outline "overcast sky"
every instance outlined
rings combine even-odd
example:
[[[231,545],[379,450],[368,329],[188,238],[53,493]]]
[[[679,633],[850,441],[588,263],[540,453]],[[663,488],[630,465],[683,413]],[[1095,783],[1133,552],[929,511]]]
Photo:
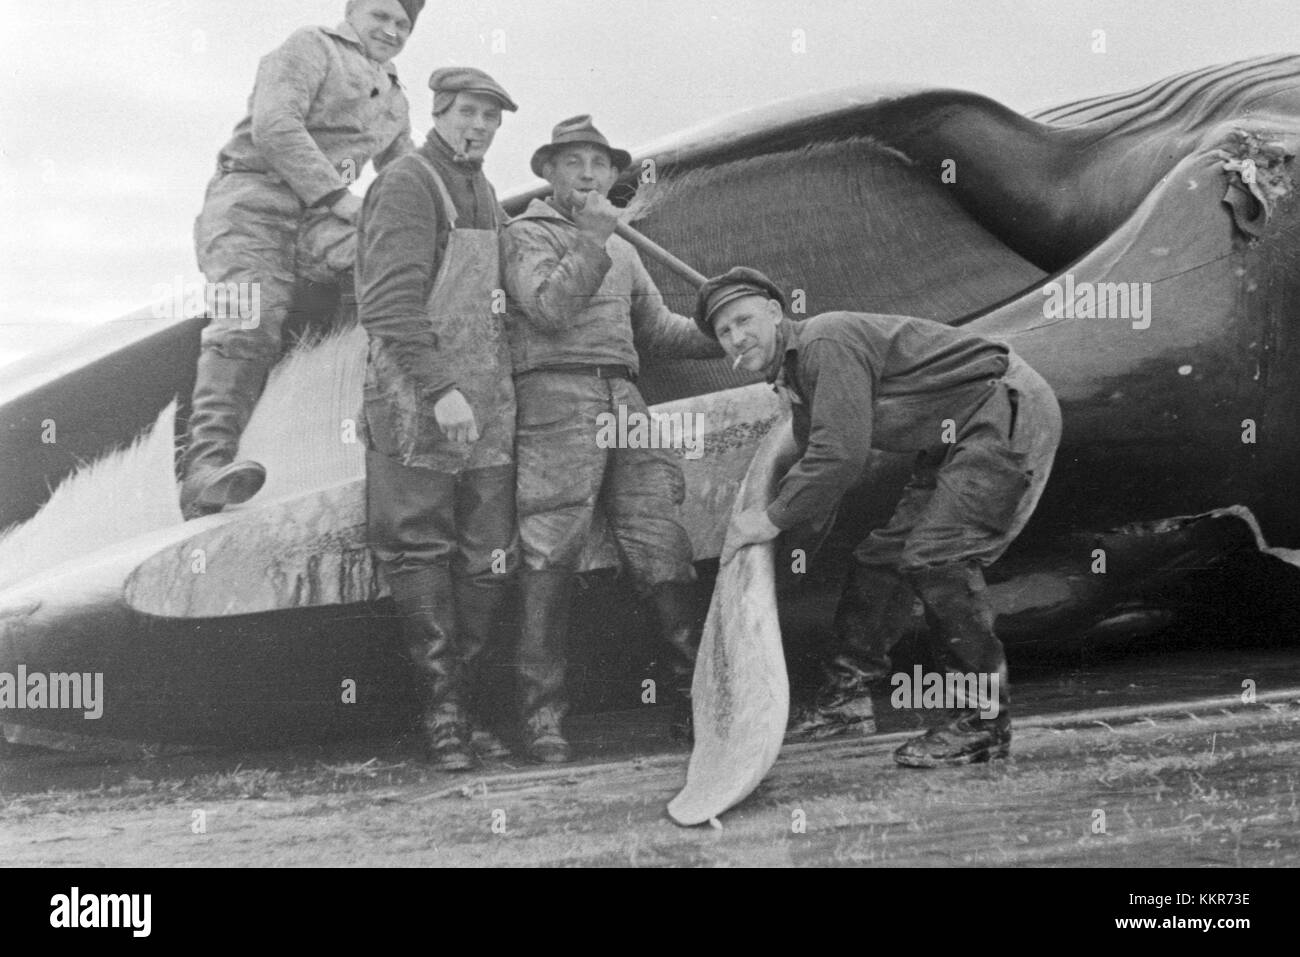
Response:
[[[643,0],[430,0],[397,64],[410,98],[417,139],[428,129],[431,100],[426,77],[438,65],[469,64],[489,70],[512,94],[522,109],[507,116],[485,167],[502,195],[531,181],[526,162],[557,120],[586,111],[615,143],[630,148],[717,115],[799,94],[853,85],[896,84],[962,88],[984,93],[1022,111],[1148,83],[1169,74],[1262,54],[1300,51],[1300,17],[1293,0]],[[0,49],[0,365],[148,303],[156,285],[196,277],[191,228],[218,151],[245,109],[258,61],[300,25],[338,23],[344,0],[0,0],[4,13]],[[1098,31],[1104,31],[1104,52],[1096,52]]]

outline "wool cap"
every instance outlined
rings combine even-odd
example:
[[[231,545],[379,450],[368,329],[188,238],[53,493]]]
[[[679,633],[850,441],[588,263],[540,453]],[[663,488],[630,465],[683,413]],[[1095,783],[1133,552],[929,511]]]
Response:
[[[397,0],[410,20],[413,28],[420,13],[425,5],[426,0]]]

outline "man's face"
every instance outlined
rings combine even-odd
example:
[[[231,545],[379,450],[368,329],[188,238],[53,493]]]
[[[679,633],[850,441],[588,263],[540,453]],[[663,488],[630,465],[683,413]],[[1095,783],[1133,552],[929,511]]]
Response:
[[[495,98],[485,94],[470,92],[458,92],[455,99],[449,108],[434,118],[434,128],[457,153],[474,160],[482,160],[491,145],[502,120],[502,104]]]
[[[345,14],[346,20],[358,34],[367,57],[379,63],[386,63],[402,51],[412,31],[412,24],[400,3],[395,0],[349,0]]]
[[[782,309],[777,301],[755,294],[735,299],[722,306],[713,317],[713,328],[726,354],[734,363],[738,356],[742,357],[737,368],[752,372],[761,372],[767,369],[775,356],[777,345],[777,330],[782,318]]]
[[[588,194],[595,193],[605,197],[616,181],[618,174],[611,162],[608,152],[600,146],[591,144],[574,144],[559,148],[543,166],[543,174],[553,187],[553,198],[556,206],[563,211],[571,213],[578,197],[584,204]]]

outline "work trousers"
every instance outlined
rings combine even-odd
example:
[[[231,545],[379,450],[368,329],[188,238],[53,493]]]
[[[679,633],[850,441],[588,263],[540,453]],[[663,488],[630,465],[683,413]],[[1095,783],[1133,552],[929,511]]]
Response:
[[[516,569],[518,552],[515,522],[515,469],[510,465],[468,470],[453,474],[406,466],[373,450],[366,451],[366,478],[369,542],[385,574],[395,574],[428,566],[446,566],[457,580],[502,581]]]
[[[636,589],[644,594],[661,583],[695,581],[691,542],[680,521],[679,509],[685,494],[684,479],[673,449],[658,448],[601,447],[602,413],[615,418],[648,414],[648,409],[636,386],[626,378],[604,378],[582,373],[542,371],[516,376],[517,421],[516,446],[519,528],[523,560],[529,569],[577,568],[584,547],[598,520],[606,522]]]

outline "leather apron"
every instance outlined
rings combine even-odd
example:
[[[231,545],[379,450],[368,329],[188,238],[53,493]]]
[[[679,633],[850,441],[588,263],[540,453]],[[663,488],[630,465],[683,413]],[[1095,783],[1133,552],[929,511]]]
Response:
[[[437,425],[431,399],[422,395],[414,377],[402,373],[394,347],[371,338],[363,407],[373,448],[405,465],[454,474],[464,470],[513,464],[516,403],[504,313],[492,310],[501,294],[499,230],[456,228],[457,211],[449,191],[430,162],[421,155],[433,176],[451,229],[442,262],[426,304],[426,314],[436,338],[435,362],[453,371],[456,386],[472,407],[479,433],[477,443],[452,443]]]

